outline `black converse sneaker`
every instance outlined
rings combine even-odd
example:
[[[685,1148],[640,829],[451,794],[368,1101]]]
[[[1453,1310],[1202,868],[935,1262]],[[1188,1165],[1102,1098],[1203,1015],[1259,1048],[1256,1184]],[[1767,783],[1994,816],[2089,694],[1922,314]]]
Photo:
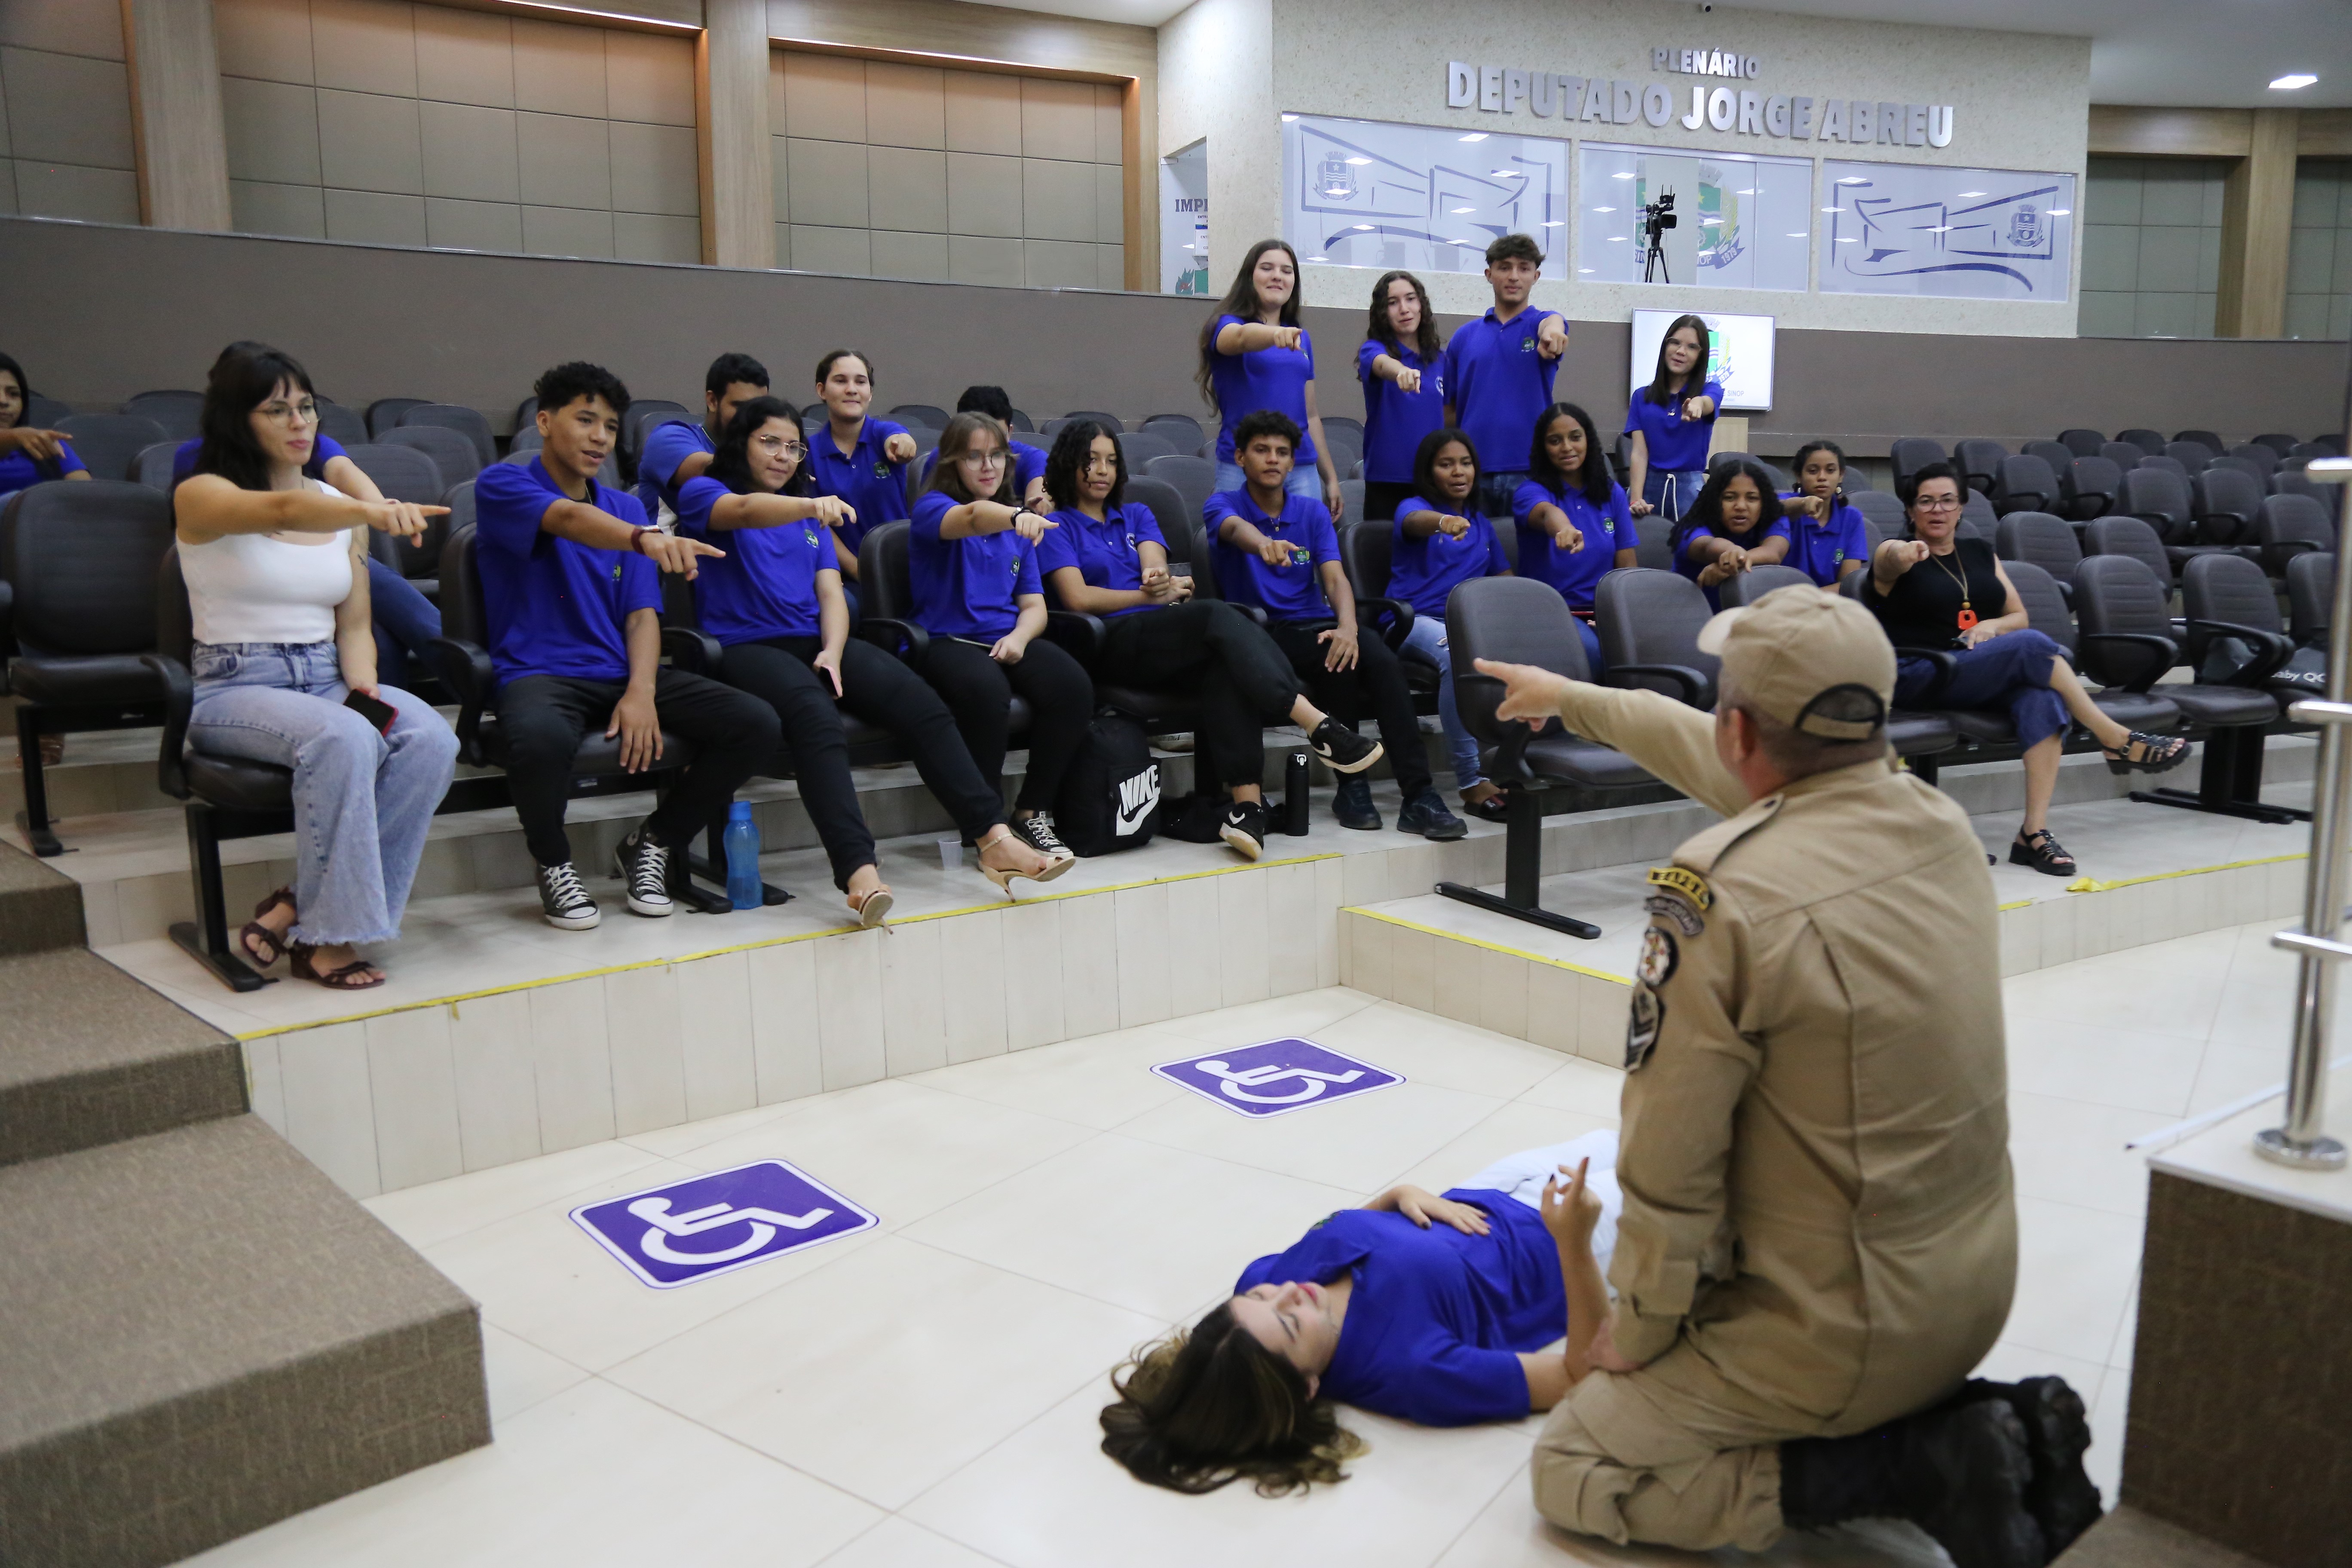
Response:
[[[1352,729],[1327,716],[1308,737],[1308,746],[1330,769],[1341,773],[1356,773],[1370,767],[1382,757],[1384,746],[1379,742],[1367,740]]]
[[[550,925],[567,930],[594,929],[602,920],[599,907],[586,890],[572,863],[567,862],[555,866],[539,868],[539,887],[541,897],[543,917]]]
[[[1050,812],[1039,811],[1025,818],[1013,818],[1008,824],[1013,831],[1050,859],[1069,861],[1077,858],[1060,837]]]
[[[1219,824],[1219,837],[1229,846],[1248,860],[1255,861],[1261,858],[1267,831],[1265,808],[1260,801],[1232,801]]]
[[[646,834],[642,826],[624,840],[615,848],[615,871],[625,886],[627,905],[632,913],[651,918],[667,917],[675,908],[667,888],[670,850]]]

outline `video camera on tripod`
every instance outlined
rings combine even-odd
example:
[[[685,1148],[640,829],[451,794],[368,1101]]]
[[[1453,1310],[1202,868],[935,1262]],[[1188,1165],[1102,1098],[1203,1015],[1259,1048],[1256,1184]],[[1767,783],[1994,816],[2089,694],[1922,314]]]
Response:
[[[1674,210],[1675,194],[1669,188],[1663,191],[1656,200],[1643,205],[1642,210],[1646,246],[1643,282],[1670,282],[1662,244],[1663,232],[1678,226],[1678,218]]]

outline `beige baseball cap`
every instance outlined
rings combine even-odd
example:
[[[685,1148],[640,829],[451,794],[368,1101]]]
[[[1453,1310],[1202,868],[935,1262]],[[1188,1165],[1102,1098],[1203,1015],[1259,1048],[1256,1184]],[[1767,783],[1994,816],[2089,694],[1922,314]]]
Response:
[[[1790,586],[1768,594],[1752,605],[1724,610],[1701,627],[1696,646],[1723,660],[1723,683],[1768,716],[1806,733],[1832,741],[1865,742],[1882,729],[1896,678],[1895,653],[1875,617],[1861,604],[1813,586]]]

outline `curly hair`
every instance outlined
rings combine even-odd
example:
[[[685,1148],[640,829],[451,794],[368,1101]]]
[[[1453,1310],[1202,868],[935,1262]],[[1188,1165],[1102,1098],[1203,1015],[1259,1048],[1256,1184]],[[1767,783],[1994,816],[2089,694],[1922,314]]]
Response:
[[[1079,504],[1079,479],[1090,461],[1092,444],[1097,437],[1110,437],[1114,447],[1114,481],[1104,504],[1114,510],[1122,504],[1129,476],[1124,454],[1117,440],[1118,434],[1095,419],[1078,418],[1065,424],[1056,436],[1047,457],[1045,477],[1046,491],[1055,508],[1073,508]]]
[[[1700,492],[1670,534],[1670,546],[1678,552],[1688,537],[1696,528],[1706,527],[1714,537],[1725,537],[1726,528],[1722,516],[1723,493],[1736,478],[1747,477],[1757,488],[1760,503],[1757,521],[1748,531],[1754,533],[1768,529],[1785,515],[1785,510],[1769,471],[1751,458],[1743,456],[1719,460]]]
[[[1311,1396],[1305,1377],[1286,1360],[1267,1349],[1234,1318],[1230,1303],[1222,1303],[1189,1330],[1141,1348],[1111,1376],[1118,1399],[1101,1411],[1102,1449],[1139,1480],[1186,1494],[1205,1494],[1246,1477],[1260,1496],[1276,1497],[1347,1479],[1341,1464],[1365,1451],[1363,1440],[1339,1425],[1332,1402]]]

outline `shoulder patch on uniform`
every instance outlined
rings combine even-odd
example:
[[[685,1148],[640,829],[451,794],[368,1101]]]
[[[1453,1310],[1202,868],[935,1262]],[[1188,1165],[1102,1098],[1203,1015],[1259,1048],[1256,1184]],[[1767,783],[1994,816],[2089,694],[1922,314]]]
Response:
[[[1663,987],[1672,977],[1678,964],[1678,946],[1673,932],[1660,926],[1653,925],[1645,931],[1636,967],[1636,976],[1645,985],[1654,989]]]
[[[1648,885],[1679,894],[1701,910],[1708,910],[1712,901],[1712,895],[1705,878],[1697,873],[1677,865],[1649,869],[1646,879]]]
[[[1644,910],[1648,914],[1671,920],[1685,937],[1696,937],[1704,931],[1705,922],[1696,907],[1679,892],[1659,892],[1652,895],[1644,900]]]
[[[1633,988],[1629,1015],[1624,1068],[1628,1072],[1637,1071],[1646,1063],[1658,1039],[1665,1015],[1665,1004],[1647,985],[1636,984]]]

